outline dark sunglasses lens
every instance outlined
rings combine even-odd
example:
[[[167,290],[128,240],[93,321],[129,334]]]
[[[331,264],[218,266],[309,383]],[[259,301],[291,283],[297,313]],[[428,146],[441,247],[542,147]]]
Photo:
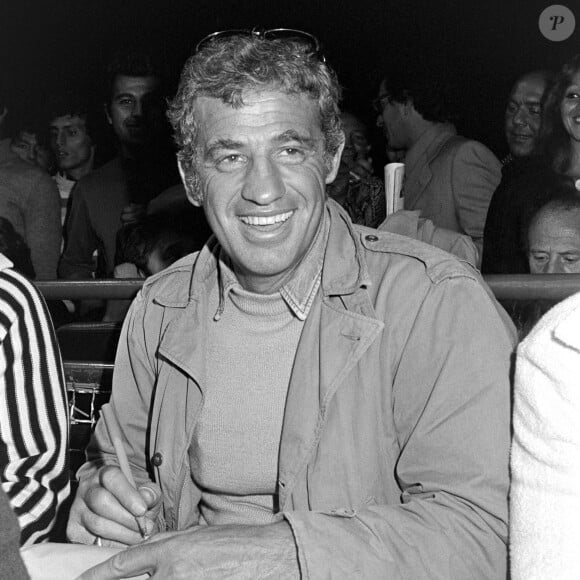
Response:
[[[314,54],[321,62],[325,62],[325,59],[321,52],[319,43],[316,37],[306,32],[294,29],[279,28],[279,29],[262,30],[258,29],[248,30],[240,30],[236,29],[223,31],[215,32],[205,37],[196,45],[195,52],[198,52],[210,43],[218,39],[222,39],[235,36],[254,36],[262,38],[266,40],[287,39],[300,41],[308,45]]]

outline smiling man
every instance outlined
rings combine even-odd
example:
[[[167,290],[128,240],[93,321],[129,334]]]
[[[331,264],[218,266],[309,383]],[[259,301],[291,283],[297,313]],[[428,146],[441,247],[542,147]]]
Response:
[[[524,217],[529,207],[535,205],[542,200],[532,199],[531,192],[536,190],[539,183],[549,184],[553,177],[542,157],[535,151],[542,120],[542,107],[544,95],[555,76],[549,71],[540,70],[527,73],[518,78],[511,90],[505,110],[504,122],[505,138],[510,152],[503,161],[501,180],[492,197],[487,214],[484,231],[484,242],[481,271],[486,274],[527,273],[527,258],[521,247],[520,236]]]
[[[119,420],[137,490],[120,471],[105,423],[98,423],[69,522],[69,538],[80,543],[115,542],[134,546],[82,576],[86,579],[131,577],[146,572],[158,578],[500,578],[505,576],[508,474],[510,334],[476,272],[442,252],[410,239],[353,225],[346,213],[324,191],[337,173],[344,138],[338,110],[339,84],[319,53],[317,40],[304,32],[277,31],[215,34],[202,42],[186,64],[170,113],[179,147],[178,163],[190,202],[203,208],[215,235],[203,248],[147,281],[128,314],[118,352],[110,410]]]

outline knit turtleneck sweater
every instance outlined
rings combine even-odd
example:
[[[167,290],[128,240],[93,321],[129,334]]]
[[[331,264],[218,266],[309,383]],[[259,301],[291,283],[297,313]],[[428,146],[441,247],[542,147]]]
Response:
[[[248,292],[237,285],[229,292],[226,306],[219,320],[211,320],[206,340],[207,372],[203,404],[190,449],[192,476],[202,491],[200,507],[202,520],[210,525],[225,524],[265,524],[274,521],[278,457],[285,403],[295,353],[304,322],[295,316],[279,292],[271,295],[261,295]],[[215,312],[218,306],[218,293],[212,293],[209,312]]]

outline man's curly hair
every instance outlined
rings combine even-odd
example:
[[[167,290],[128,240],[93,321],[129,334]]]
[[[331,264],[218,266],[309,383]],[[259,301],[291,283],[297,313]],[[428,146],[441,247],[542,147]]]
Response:
[[[219,99],[235,108],[244,106],[243,96],[247,91],[278,90],[287,95],[307,95],[318,103],[321,127],[325,140],[325,152],[328,160],[338,151],[343,139],[343,135],[339,115],[339,104],[341,89],[334,72],[311,51],[311,47],[301,41],[292,39],[264,39],[253,36],[229,36],[209,43],[187,61],[183,69],[177,94],[170,104],[168,115],[175,132],[175,138],[179,149],[178,158],[185,175],[186,187],[201,203],[203,195],[199,188],[196,167],[197,160],[198,120],[196,116],[197,97],[203,96]]]

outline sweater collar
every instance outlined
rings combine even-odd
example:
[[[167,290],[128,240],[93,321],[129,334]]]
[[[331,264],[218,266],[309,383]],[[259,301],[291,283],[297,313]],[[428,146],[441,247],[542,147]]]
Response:
[[[325,249],[329,232],[329,219],[325,210],[322,216],[321,222],[311,246],[291,277],[285,281],[281,288],[277,291],[297,318],[305,320],[320,285],[320,281]],[[219,305],[214,317],[215,321],[220,318],[226,306],[231,290],[236,287],[241,287],[233,269],[231,260],[221,247],[218,254],[217,271],[218,279]]]

